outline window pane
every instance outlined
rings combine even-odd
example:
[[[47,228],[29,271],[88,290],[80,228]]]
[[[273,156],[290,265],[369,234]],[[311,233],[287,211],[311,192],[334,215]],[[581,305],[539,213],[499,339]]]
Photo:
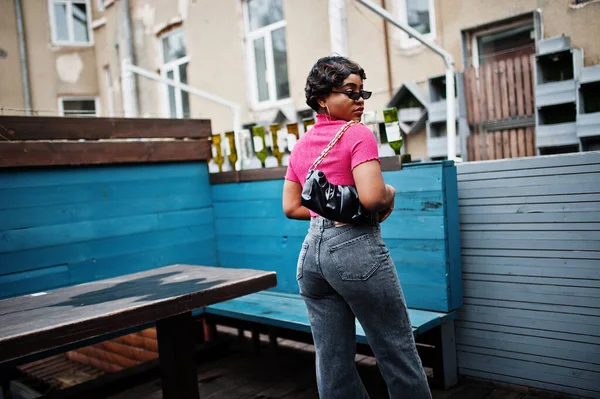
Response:
[[[65,116],[96,116],[95,100],[63,100],[63,110]]]
[[[247,3],[248,4],[249,30],[252,31],[279,21],[283,20],[283,9],[282,0],[248,0]]]
[[[186,56],[185,44],[183,32],[180,30],[162,38],[163,54],[163,58],[165,63],[179,59]]]
[[[73,24],[74,30],[74,41],[81,42],[88,42],[89,40],[88,34],[87,17],[87,12],[86,5],[82,4],[72,3]]]
[[[268,89],[267,82],[267,77],[265,45],[265,38],[260,38],[255,40],[254,41],[254,50],[256,71],[258,98],[259,101],[265,101],[269,99]]]
[[[181,97],[183,116],[184,118],[188,118],[190,116],[189,95],[188,91],[181,90]],[[179,66],[180,83],[188,83],[187,76],[187,69],[188,63],[180,64]]]
[[[286,34],[285,27],[272,31],[272,39],[276,87],[277,99],[288,98],[289,94],[288,69],[287,65],[286,42]]]
[[[429,0],[405,0],[407,9],[407,21],[409,25],[414,29],[420,33],[425,34],[431,32],[430,19]]]
[[[68,41],[69,39],[67,23],[67,17],[66,4],[54,4],[55,24],[56,37],[57,41]]]
[[[176,107],[175,92],[175,88],[168,84],[169,109],[169,114],[171,118],[176,118],[177,116]],[[174,73],[172,70],[167,72],[167,78],[173,80],[174,78]]]

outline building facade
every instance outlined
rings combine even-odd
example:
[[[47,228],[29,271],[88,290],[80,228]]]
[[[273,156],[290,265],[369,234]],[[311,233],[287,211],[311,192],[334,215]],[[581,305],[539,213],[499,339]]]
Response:
[[[410,82],[422,90],[427,101],[432,101],[431,79],[444,75],[444,64],[439,56],[355,1],[290,0],[3,0],[0,4],[0,107],[4,114],[26,114],[28,109],[35,115],[69,115],[210,118],[216,133],[234,130],[231,110],[222,105],[138,75],[123,75],[123,64],[129,62],[153,74],[188,85],[239,106],[242,125],[296,122],[313,114],[303,99],[305,79],[313,63],[320,57],[342,51],[363,66],[368,77],[364,86],[375,93],[365,106],[380,113],[405,83]],[[600,2],[596,0],[509,0],[505,1],[427,0],[373,0],[396,17],[428,37],[454,57],[456,71],[461,72],[513,57],[532,56],[540,39],[563,35],[570,37],[572,47],[583,49],[583,66],[600,65],[600,24]],[[414,159],[431,159],[426,141],[443,136],[429,125],[408,134],[406,147]],[[467,122],[466,133],[479,130]],[[470,83],[461,77],[462,87]]]

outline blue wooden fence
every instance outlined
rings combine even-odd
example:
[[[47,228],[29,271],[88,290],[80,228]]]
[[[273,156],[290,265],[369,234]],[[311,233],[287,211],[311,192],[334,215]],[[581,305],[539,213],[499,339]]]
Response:
[[[143,270],[174,263],[217,264],[216,244],[211,196],[206,163],[176,163],[114,166],[77,167],[6,171],[0,172],[0,298],[55,288]]]
[[[456,199],[456,169],[450,161],[425,164],[415,164],[405,167],[402,171],[384,172],[385,181],[397,188],[395,211],[389,219],[382,224],[382,235],[396,264],[408,305],[412,308],[446,312],[460,307],[462,300],[460,260],[460,248],[458,232],[458,205]],[[298,288],[295,277],[295,266],[302,242],[308,228],[308,222],[288,220],[282,213],[281,200],[283,180],[266,181],[217,185],[213,186],[213,196],[219,265],[226,267],[244,267],[269,270],[275,270],[278,274],[278,285],[274,290],[286,293],[298,293]]]
[[[283,214],[281,205],[282,179],[238,184],[210,185],[205,162],[165,164],[56,168],[4,171],[0,174],[0,298],[81,283],[175,263],[187,263],[278,271],[279,278],[277,291],[294,293],[298,291],[294,274],[297,256],[309,222],[288,220]],[[397,265],[409,307],[444,312],[460,307],[462,299],[458,234],[458,217],[456,198],[456,169],[451,162],[409,165],[403,171],[385,172],[385,179],[398,189],[395,213],[382,225],[382,233]]]

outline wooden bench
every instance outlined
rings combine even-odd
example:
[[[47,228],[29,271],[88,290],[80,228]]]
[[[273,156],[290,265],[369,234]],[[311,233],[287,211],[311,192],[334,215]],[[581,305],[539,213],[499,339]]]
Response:
[[[194,343],[194,321],[192,311],[215,303],[276,286],[276,273],[252,270],[235,270],[212,267],[181,265],[173,265],[133,274],[7,299],[0,301],[0,375],[8,375],[8,368],[61,351],[87,345],[105,339],[125,330],[145,327],[156,322],[163,393],[163,398],[199,398]]]
[[[382,225],[382,235],[396,264],[407,302],[409,315],[418,344],[423,363],[433,367],[435,385],[449,388],[457,383],[457,371],[454,332],[455,310],[462,306],[462,297],[456,169],[453,162],[438,162],[406,165],[402,171],[384,172],[385,180],[398,190],[394,214]],[[208,322],[227,324],[241,328],[249,327],[256,331],[282,336],[289,332],[310,333],[310,327],[304,302],[299,295],[295,274],[295,267],[301,244],[308,227],[308,222],[287,220],[281,210],[282,180],[213,185],[212,190],[219,264],[226,268],[249,267],[275,270],[278,275],[278,286],[272,290],[213,305],[206,308],[206,317]],[[358,321],[356,339],[359,344],[368,344],[367,338]]]

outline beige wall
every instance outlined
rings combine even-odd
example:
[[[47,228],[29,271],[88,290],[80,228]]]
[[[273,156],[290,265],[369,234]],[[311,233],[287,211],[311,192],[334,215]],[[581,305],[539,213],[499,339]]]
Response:
[[[39,115],[53,116],[58,114],[58,96],[97,96],[98,92],[95,52],[94,47],[61,47],[52,45],[48,12],[48,3],[44,1],[21,1],[28,60],[30,93],[32,109]],[[14,2],[6,0],[1,2],[0,17],[2,46],[7,48],[10,57],[0,62],[4,63],[0,79],[0,103],[4,106],[25,108],[21,83],[20,60],[18,48]]]
[[[456,69],[460,71],[464,70],[462,51],[462,42],[461,31],[473,27],[533,11],[539,7],[542,11],[542,18],[545,38],[564,34],[571,37],[573,47],[584,47],[585,65],[600,64],[600,44],[597,39],[600,35],[600,3],[593,3],[579,9],[570,8],[571,0],[506,0],[502,1],[492,0],[473,1],[457,0],[435,0],[436,26],[436,43],[451,53],[454,57]],[[392,60],[393,82],[395,86],[400,86],[403,81],[412,80],[420,81],[444,73],[444,66],[440,58],[424,46],[403,50],[394,36],[397,28],[391,28],[390,50],[393,55]]]
[[[241,2],[234,0],[220,1],[215,3],[210,0],[203,0],[189,6],[188,21],[196,21],[192,24],[184,22],[186,42],[191,59],[188,70],[191,85],[233,103],[239,104],[241,113],[241,123],[250,121],[248,105],[248,84],[246,78],[243,17]],[[208,118],[212,120],[212,126],[215,133],[233,130],[233,113],[226,107],[195,96],[190,98],[192,112],[202,118]]]
[[[271,121],[278,109],[256,110],[252,108],[250,89],[254,77],[248,75],[242,4],[241,0],[225,0],[221,1],[197,0],[182,9],[181,3],[164,0],[134,0],[132,13],[136,40],[136,63],[151,71],[158,71],[160,64],[156,32],[174,22],[182,21],[190,61],[188,72],[190,85],[241,105],[241,123]],[[562,33],[571,35],[575,46],[585,46],[586,64],[596,63],[600,48],[592,39],[599,29],[592,21],[600,20],[600,4],[592,4],[581,10],[569,8],[570,0],[511,0],[507,1],[485,0],[479,2],[459,0],[435,0],[436,42],[453,54],[458,72],[463,70],[461,30],[528,12],[538,8],[543,8],[543,20],[546,37]],[[303,90],[306,77],[313,63],[320,57],[331,54],[329,37],[328,2],[323,0],[284,0],[284,10],[287,23],[287,51],[292,111],[306,109]],[[384,109],[389,99],[388,83],[382,18],[350,0],[347,4],[349,56],[364,67],[368,77],[365,86],[375,94],[367,103],[367,108],[379,110]],[[406,49],[400,46],[397,29],[389,26],[389,42],[392,84],[396,90],[404,81],[421,81],[444,73],[444,65],[439,57],[423,46]],[[192,117],[211,118],[214,132],[229,130],[232,126],[231,113],[227,108],[193,96],[191,100]],[[156,83],[138,78],[141,116],[153,116],[161,113],[165,107],[162,89]],[[423,131],[408,139],[407,147],[415,159],[426,158],[426,139]],[[394,0],[387,0],[387,8],[394,12]]]
[[[23,114],[19,111],[9,111],[5,108],[21,109],[25,108],[22,84],[22,77],[20,63],[19,45],[17,27],[16,12],[14,6],[14,1],[0,1],[0,48],[6,52],[6,58],[0,58],[0,108],[3,108],[2,114]]]
[[[122,3],[118,2],[112,4],[102,12],[97,12],[95,6],[95,19],[105,18],[106,23],[99,26],[94,30],[96,65],[96,77],[98,84],[98,90],[101,102],[101,106],[102,116],[109,116],[109,94],[104,69],[108,68],[112,82],[114,107],[114,116],[118,117],[123,116],[123,112],[120,81],[120,65],[117,48],[119,32],[118,29],[118,17]]]
[[[161,65],[157,32],[174,23],[182,22],[190,61],[188,72],[189,84],[240,105],[242,123],[271,121],[278,109],[258,110],[252,108],[250,89],[253,77],[248,74],[242,0],[211,1],[131,0],[135,59],[136,64],[157,74]],[[106,21],[94,30],[95,47],[57,47],[51,45],[47,1],[23,2],[33,108],[56,111],[58,95],[100,95],[103,115],[107,115],[108,103],[104,67],[109,66],[112,77],[116,115],[122,116],[119,49],[123,44],[120,23],[122,2],[115,2],[103,12],[97,12],[95,1],[90,2],[96,19],[105,17]],[[596,41],[600,34],[600,3],[593,3],[579,9],[570,8],[571,0],[482,0],[478,2],[462,0],[435,0],[436,42],[454,56],[457,70],[463,70],[461,30],[528,12],[538,8],[542,9],[545,38],[565,33],[571,37],[573,45],[584,48],[585,65],[600,64],[600,44]],[[306,77],[313,63],[320,57],[331,54],[328,15],[328,0],[283,0],[286,22],[288,69],[291,97],[286,108],[293,118],[296,111],[307,109],[303,91]],[[383,20],[356,2],[348,0],[347,4],[349,44],[349,56],[364,67],[368,78],[364,85],[375,94],[366,104],[369,109],[382,110],[389,100]],[[0,3],[0,44],[8,53],[8,57],[0,60],[0,105],[23,107],[14,3],[8,0]],[[389,39],[392,85],[396,90],[404,81],[421,81],[445,72],[441,59],[423,46],[401,49],[396,29],[389,26]],[[157,83],[138,76],[137,81],[140,116],[155,117],[165,115],[164,89]],[[212,119],[214,132],[229,131],[232,127],[232,113],[225,107],[191,95],[191,117]],[[415,158],[425,157],[425,141],[423,132],[409,139],[409,148]],[[388,10],[394,12],[394,0],[386,0]],[[383,0],[373,0],[379,5]]]
[[[32,105],[33,109],[41,110],[48,114],[58,110],[58,96],[94,96],[98,94],[95,56],[93,47],[65,47],[52,45],[47,2],[22,2],[24,9],[24,21],[26,34],[30,82],[32,89]]]

